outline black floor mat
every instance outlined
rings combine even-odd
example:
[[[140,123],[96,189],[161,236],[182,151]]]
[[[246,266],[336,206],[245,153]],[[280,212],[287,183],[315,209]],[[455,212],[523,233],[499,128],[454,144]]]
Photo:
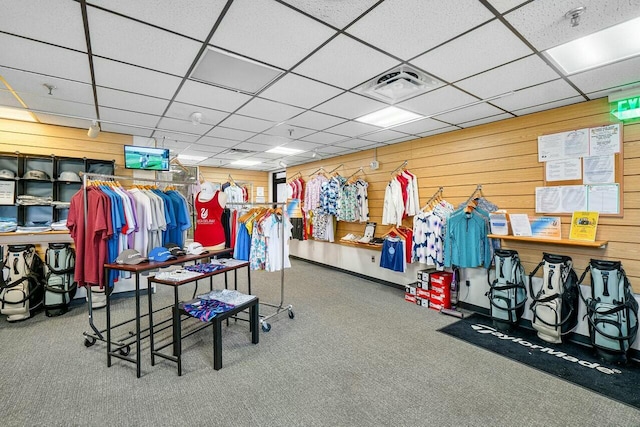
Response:
[[[623,365],[604,361],[595,354],[591,348],[570,342],[554,345],[539,339],[534,331],[520,327],[513,332],[507,333],[498,332],[493,327],[491,319],[477,315],[473,315],[440,329],[439,331],[555,376],[636,408],[640,408],[640,394],[637,389],[640,382],[640,366],[634,363]]]

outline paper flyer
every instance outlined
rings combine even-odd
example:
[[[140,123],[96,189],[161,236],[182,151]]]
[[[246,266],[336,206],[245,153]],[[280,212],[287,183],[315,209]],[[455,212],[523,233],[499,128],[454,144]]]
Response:
[[[571,225],[569,239],[572,240],[595,241],[599,214],[598,212],[588,211],[575,211],[572,215]]]

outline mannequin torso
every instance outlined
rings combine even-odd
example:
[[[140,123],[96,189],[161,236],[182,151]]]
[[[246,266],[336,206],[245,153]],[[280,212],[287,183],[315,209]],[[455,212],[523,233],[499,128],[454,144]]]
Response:
[[[196,226],[194,234],[194,240],[202,244],[206,249],[213,250],[225,249],[225,238],[224,229],[221,220],[223,210],[226,203],[226,195],[220,191],[216,191],[211,183],[206,182],[202,184],[201,191],[195,196],[195,206],[197,215]]]

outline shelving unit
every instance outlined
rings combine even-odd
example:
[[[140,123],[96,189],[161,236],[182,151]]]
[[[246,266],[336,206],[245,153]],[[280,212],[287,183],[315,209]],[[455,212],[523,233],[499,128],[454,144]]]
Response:
[[[606,247],[608,241],[597,240],[592,242],[588,241],[582,241],[566,239],[556,239],[558,240],[534,237],[530,237],[506,235],[501,235],[489,234],[488,237],[490,238],[506,240],[549,244],[556,245],[577,246],[581,247],[598,248],[602,249]]]

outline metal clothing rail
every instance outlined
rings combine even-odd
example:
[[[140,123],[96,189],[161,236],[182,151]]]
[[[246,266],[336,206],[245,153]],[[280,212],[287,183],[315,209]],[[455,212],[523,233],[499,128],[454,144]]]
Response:
[[[403,168],[408,165],[408,160],[405,160],[401,165],[397,167],[392,171],[389,173],[392,175],[397,171]]]
[[[268,203],[227,203],[226,206],[257,206],[280,207],[283,212],[283,218],[281,222],[281,234],[282,238],[281,247],[281,255],[282,263],[280,271],[280,300],[279,304],[266,303],[262,301],[258,304],[276,308],[274,313],[265,316],[260,313],[260,323],[263,331],[268,332],[271,328],[270,324],[266,321],[269,319],[280,314],[286,310],[290,319],[294,318],[293,306],[290,304],[284,306],[284,281],[285,245],[285,236],[284,227],[285,223],[284,218],[285,214],[286,202],[276,202]]]
[[[424,211],[435,199],[443,194],[444,187],[439,187],[439,189],[434,193],[421,210],[423,210]]]
[[[358,167],[360,168],[358,169],[348,177],[346,179],[348,180],[359,173],[360,171],[364,172],[364,168],[361,166],[362,167]]]
[[[470,196],[465,203],[465,205],[471,202],[478,193],[479,193],[480,196],[483,196],[482,189],[482,185],[480,184],[478,184],[476,188],[472,194]]]

